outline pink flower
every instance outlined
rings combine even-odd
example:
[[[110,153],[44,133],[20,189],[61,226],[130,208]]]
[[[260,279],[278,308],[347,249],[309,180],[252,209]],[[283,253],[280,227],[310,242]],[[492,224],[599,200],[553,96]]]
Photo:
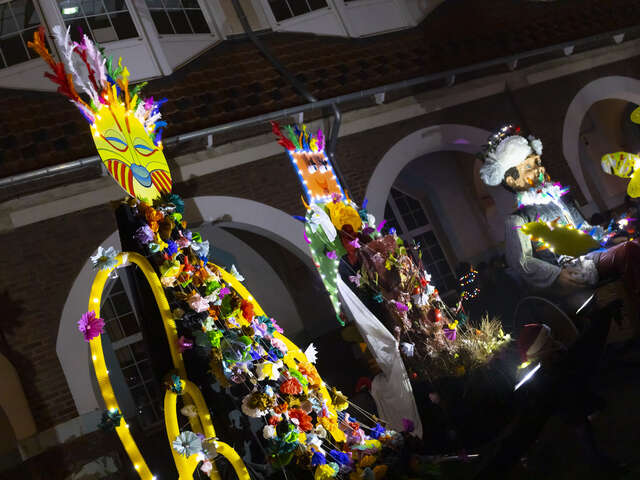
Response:
[[[227,295],[231,293],[230,289],[226,287],[224,287],[220,289],[219,294],[219,298],[222,299]]]
[[[209,475],[212,470],[213,466],[211,461],[209,459],[205,459],[202,463],[200,470],[207,475]]]
[[[356,238],[348,243],[348,244],[354,248],[361,248],[361,246],[358,238]]]
[[[395,301],[395,305],[397,310],[400,311],[404,311],[404,312],[408,311],[408,306],[403,303]]]
[[[188,304],[194,311],[198,312],[202,312],[207,311],[209,307],[209,303],[206,299],[202,298],[200,294],[194,292],[188,299]]]
[[[335,250],[334,250],[326,252],[326,256],[330,259],[335,260],[337,259],[337,254]]]
[[[178,349],[180,353],[182,353],[186,350],[190,349],[193,347],[193,343],[191,340],[187,339],[183,336],[181,336],[178,340]]]
[[[79,331],[83,333],[85,340],[88,342],[103,333],[104,324],[105,324],[104,320],[96,317],[95,311],[89,311],[82,315],[81,319],[77,322]]]

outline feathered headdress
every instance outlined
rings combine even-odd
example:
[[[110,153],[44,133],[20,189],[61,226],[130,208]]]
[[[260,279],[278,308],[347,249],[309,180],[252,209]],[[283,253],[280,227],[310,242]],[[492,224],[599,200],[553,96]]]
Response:
[[[155,101],[152,97],[148,99],[139,98],[139,93],[144,84],[140,84],[129,90],[129,72],[120,59],[116,66],[111,57],[105,57],[102,51],[84,34],[81,43],[70,40],[69,27],[66,31],[57,24],[52,31],[62,57],[63,62],[55,62],[45,44],[44,27],[34,33],[33,42],[28,42],[28,46],[41,56],[49,65],[53,72],[46,72],[45,76],[58,85],[58,92],[64,95],[76,106],[91,125],[95,125],[100,108],[118,103],[139,120],[156,147],[161,148],[162,128],[166,127],[166,122],[162,121],[159,108],[166,100]],[[82,65],[87,70],[87,81],[79,73],[77,67]],[[78,92],[78,88],[88,97],[84,100]]]
[[[521,129],[512,125],[506,125],[490,137],[487,144],[479,155],[484,160],[484,164],[480,170],[480,175],[482,180],[486,185],[493,186],[497,186],[503,181],[505,173],[511,168],[516,166],[523,162],[528,156],[535,152],[539,156],[542,152],[542,141],[531,136],[527,138],[520,135]]]

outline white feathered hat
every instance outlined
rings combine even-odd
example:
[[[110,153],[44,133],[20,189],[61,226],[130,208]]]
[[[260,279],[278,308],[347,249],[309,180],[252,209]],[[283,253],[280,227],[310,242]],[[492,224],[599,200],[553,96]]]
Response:
[[[523,162],[528,156],[534,153],[540,155],[542,152],[542,144],[540,140],[532,137],[526,138],[519,135],[507,135],[514,130],[512,126],[506,126],[490,138],[489,143],[484,154],[484,163],[480,170],[480,177],[485,184],[491,186],[497,186],[503,181],[505,173],[511,168],[516,166]],[[515,129],[517,133],[521,129]]]

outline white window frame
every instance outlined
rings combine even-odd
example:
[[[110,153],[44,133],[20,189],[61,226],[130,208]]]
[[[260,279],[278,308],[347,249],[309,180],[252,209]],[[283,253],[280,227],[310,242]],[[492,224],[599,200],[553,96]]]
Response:
[[[281,25],[289,25],[297,23],[299,21],[307,22],[314,19],[325,15],[329,12],[333,12],[338,17],[338,21],[342,22],[342,21],[338,13],[331,0],[323,0],[326,2],[326,6],[315,10],[310,10],[309,12],[298,15],[295,15],[286,19],[278,21],[275,16],[272,10],[268,0],[259,0],[268,20],[274,30]],[[289,7],[289,8],[291,12],[291,7]]]
[[[24,44],[24,47],[27,48],[29,56],[33,55],[37,58],[31,58],[25,61],[9,66],[4,66],[0,67],[0,77],[6,74],[9,75],[19,73],[22,71],[30,69],[33,67],[34,62],[39,62],[40,58]],[[34,8],[40,19],[40,25],[46,25],[44,13],[40,7],[40,0],[32,0]],[[16,33],[8,34],[7,37],[11,37],[13,35],[17,35],[21,36],[24,31],[29,29],[23,29]],[[8,4],[12,3],[12,0],[6,0],[4,1],[0,0],[0,4]],[[2,65],[4,65],[4,58],[1,58]],[[17,20],[12,16],[17,25]],[[28,65],[28,67],[24,67]]]
[[[411,243],[417,237],[428,232],[432,232],[435,237],[439,247],[442,250],[444,259],[446,262],[455,281],[456,279],[455,271],[442,245],[442,241],[439,237],[437,230],[433,228],[433,224],[428,212],[424,207],[423,202],[400,188],[392,185],[392,190],[394,189],[406,196],[411,198],[417,202],[420,206],[424,215],[429,223],[426,225],[419,226],[413,229],[409,229],[406,224],[390,190],[387,200],[387,203],[391,209],[395,219],[403,232],[398,232],[398,236],[406,243]],[[445,292],[440,292],[443,298],[456,293],[456,289],[451,289]]]
[[[112,320],[117,320],[124,315],[133,314],[140,329],[138,332],[132,334],[111,342],[111,346],[117,360],[117,350],[127,347],[143,340],[141,318],[139,313],[136,308],[132,287],[129,282],[127,275],[120,274],[118,277],[122,284],[124,294],[129,302],[131,309],[130,311],[119,315],[112,302],[111,297],[112,290],[117,280],[109,281],[103,294],[103,305],[107,302],[111,302],[111,309],[115,316]],[[124,375],[123,369],[119,363],[117,366],[110,365],[111,368],[118,368],[123,376],[124,380],[124,384],[132,398],[132,402],[136,407],[131,390],[140,386],[144,389],[148,403],[151,407],[156,418],[155,421],[146,425],[138,424],[145,430],[154,430],[164,422],[164,415],[162,411],[162,397],[155,404],[151,392],[147,385],[151,382],[145,381],[139,366],[139,362],[134,358],[133,364],[127,366],[126,368],[135,367],[140,380],[138,384],[129,386]],[[161,392],[162,386],[154,379]],[[146,362],[152,362],[149,354]]]

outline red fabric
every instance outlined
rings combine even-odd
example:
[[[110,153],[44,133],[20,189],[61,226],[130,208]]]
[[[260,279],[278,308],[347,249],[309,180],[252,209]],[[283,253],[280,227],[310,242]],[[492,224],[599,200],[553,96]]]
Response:
[[[536,340],[538,336],[543,328],[542,324],[526,324],[521,331],[518,338],[518,346],[520,353],[522,362],[527,361],[527,352]]]
[[[617,277],[621,278],[625,285],[634,296],[637,302],[640,298],[640,244],[637,240],[623,243],[610,248],[601,254],[597,266],[598,272],[601,278],[606,278]]]

